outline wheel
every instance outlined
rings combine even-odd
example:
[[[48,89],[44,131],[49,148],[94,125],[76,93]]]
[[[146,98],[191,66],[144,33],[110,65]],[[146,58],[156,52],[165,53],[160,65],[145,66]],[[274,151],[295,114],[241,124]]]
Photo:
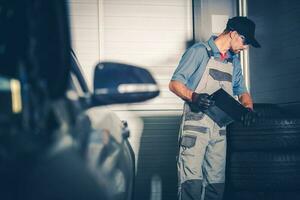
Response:
[[[132,148],[128,140],[126,140],[128,139],[124,140],[125,156],[125,157],[126,165],[122,167],[125,169],[126,169],[126,198],[123,200],[132,200],[133,198],[134,191],[135,177],[135,156]]]
[[[128,140],[126,140],[127,145],[128,147],[130,160],[128,161],[131,163],[129,171],[130,170],[131,172],[129,176],[129,181],[128,192],[128,196],[127,200],[131,200],[134,199],[134,195],[135,179],[135,173],[136,169],[135,164],[135,155],[131,145],[130,144]]]
[[[122,145],[122,151],[120,155],[119,154],[118,162],[115,168],[111,173],[110,178],[111,176],[112,184],[112,189],[114,192],[113,199],[116,200],[132,200],[133,198],[134,181],[135,177],[135,164],[134,155],[130,145],[128,141],[126,140],[125,139]]]

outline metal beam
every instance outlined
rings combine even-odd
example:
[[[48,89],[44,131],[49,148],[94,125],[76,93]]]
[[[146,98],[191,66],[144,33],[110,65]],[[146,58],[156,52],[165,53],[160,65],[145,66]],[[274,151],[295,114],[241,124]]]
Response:
[[[250,78],[249,60],[249,49],[246,50],[242,51],[240,54],[242,69],[245,80],[246,87],[248,88],[249,94],[251,89]],[[247,16],[248,14],[248,7],[247,0],[238,0],[238,8],[239,6],[238,12],[239,16]]]

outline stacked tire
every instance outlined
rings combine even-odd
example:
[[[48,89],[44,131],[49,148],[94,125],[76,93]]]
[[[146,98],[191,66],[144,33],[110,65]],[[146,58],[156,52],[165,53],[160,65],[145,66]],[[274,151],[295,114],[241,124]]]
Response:
[[[233,123],[228,128],[228,137],[227,178],[226,199],[235,200],[263,200],[300,199],[300,119],[290,116],[277,106],[266,104],[255,104],[254,109],[260,113],[261,117],[253,124],[249,127],[245,127],[239,123]]]

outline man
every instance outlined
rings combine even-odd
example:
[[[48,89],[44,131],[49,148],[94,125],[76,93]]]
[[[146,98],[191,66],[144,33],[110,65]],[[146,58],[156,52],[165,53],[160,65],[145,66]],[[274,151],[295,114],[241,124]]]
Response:
[[[169,85],[170,90],[185,101],[180,134],[180,149],[177,163],[179,179],[179,200],[221,200],[223,195],[225,178],[226,146],[226,127],[220,127],[209,117],[203,112],[214,103],[208,96],[220,88],[222,88],[232,96],[238,96],[240,103],[250,110],[253,110],[253,103],[251,97],[247,91],[242,73],[240,62],[237,54],[241,51],[247,48],[249,44],[255,47],[261,47],[254,37],[255,27],[255,23],[246,17],[234,17],[228,20],[226,28],[218,37],[212,36],[207,43],[196,43],[186,51],[173,75]],[[249,124],[249,120],[253,119],[251,115],[242,119],[245,124]]]

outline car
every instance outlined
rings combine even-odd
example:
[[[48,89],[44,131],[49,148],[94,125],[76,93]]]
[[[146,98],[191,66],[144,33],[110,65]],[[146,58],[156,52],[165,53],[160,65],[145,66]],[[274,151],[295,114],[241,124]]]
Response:
[[[157,96],[159,92],[156,82],[148,71],[139,67],[119,63],[103,62],[96,65],[94,75],[94,91],[89,91],[81,74],[75,55],[71,51],[67,10],[65,1],[57,0],[42,2],[38,0],[26,1],[9,0],[0,2],[0,26],[4,28],[0,35],[0,177],[0,195],[2,199],[13,200],[30,200],[47,199],[65,200],[98,199],[109,200],[130,199],[132,194],[134,171],[133,153],[128,142],[129,132],[126,122],[122,123],[112,112],[104,108],[105,105],[120,103],[140,102]]]

